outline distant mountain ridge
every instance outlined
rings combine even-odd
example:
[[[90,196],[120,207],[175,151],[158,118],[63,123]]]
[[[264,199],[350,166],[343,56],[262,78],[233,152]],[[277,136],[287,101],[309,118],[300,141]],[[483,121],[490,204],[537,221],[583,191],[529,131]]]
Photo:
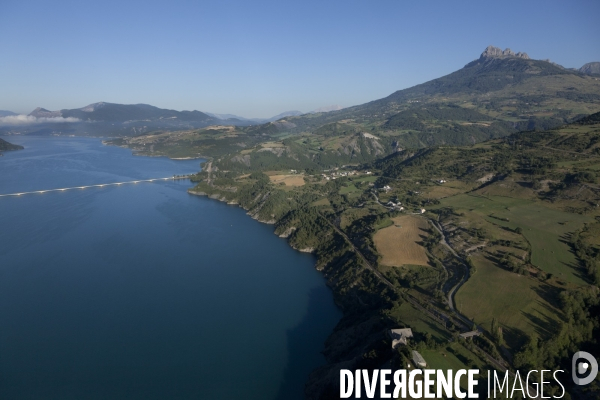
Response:
[[[78,109],[65,109],[58,111],[50,111],[43,108],[37,108],[28,115],[36,117],[41,117],[54,118],[58,117],[69,118],[75,118],[85,121],[119,122],[136,121],[154,121],[166,119],[176,119],[180,121],[205,123],[209,124],[215,122],[215,118],[199,111],[179,111],[164,109],[145,104],[140,104],[126,105],[102,102],[98,102]]]
[[[28,116],[38,118],[38,123],[34,120],[27,124],[0,127],[0,132],[30,134],[52,134],[94,136],[133,136],[157,130],[175,130],[203,128],[212,125],[250,125],[254,123],[231,119],[223,120],[199,111],[179,111],[160,108],[146,104],[120,104],[104,102],[97,102],[78,109],[65,109],[54,111],[39,107],[32,111]]]
[[[343,107],[339,105],[335,104],[336,105],[332,105],[318,108],[310,112],[313,113],[321,113],[325,112],[338,111],[342,109],[343,109]]]
[[[284,118],[290,116],[295,116],[304,114],[303,112],[295,110],[291,111],[287,111],[270,118],[247,118],[239,116],[232,114],[223,114],[205,113],[219,119],[225,122],[229,122],[237,120],[241,121],[245,121],[251,123],[258,124],[275,121],[279,119]]]
[[[447,75],[409,88],[396,91],[384,98],[342,109],[338,106],[323,107],[309,113],[289,111],[265,120],[244,118],[229,114],[211,114],[199,111],[179,111],[164,109],[145,104],[132,104],[128,105],[100,102],[76,109],[64,109],[57,112],[38,107],[30,113],[30,117],[54,119],[34,124],[0,128],[0,132],[113,136],[132,136],[159,130],[168,131],[197,129],[213,125],[249,126],[246,131],[252,135],[298,134],[318,131],[335,132],[339,130],[326,125],[341,123],[355,131],[363,131],[391,138],[397,136],[396,145],[464,144],[509,134],[520,129],[548,129],[571,121],[582,115],[600,111],[600,82],[594,74],[600,70],[600,62],[589,63],[578,70],[565,68],[549,61],[532,59],[525,53],[489,46],[478,57],[462,68]],[[475,121],[456,119],[475,114],[462,112],[461,109],[468,109],[482,115]],[[417,116],[426,120],[415,123]]]
[[[261,124],[262,123],[274,122],[280,119],[292,116],[298,116],[306,114],[322,113],[327,112],[340,110],[344,107],[337,105],[331,105],[329,106],[321,107],[307,113],[298,110],[286,111],[275,116],[268,118],[247,118],[232,114],[218,114],[206,112],[208,115],[225,121],[230,120],[234,120],[247,121]]]
[[[0,117],[13,116],[18,115],[18,114],[11,111],[5,110],[0,110]]]
[[[29,115],[38,118],[58,118],[62,117],[62,115],[61,111],[50,111],[44,108],[38,107],[32,111]]]

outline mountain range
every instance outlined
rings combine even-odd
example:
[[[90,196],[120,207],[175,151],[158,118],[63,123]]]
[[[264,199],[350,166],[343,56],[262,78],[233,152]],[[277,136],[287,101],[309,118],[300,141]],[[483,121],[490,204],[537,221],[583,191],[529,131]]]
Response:
[[[343,107],[337,105],[332,105],[321,107],[307,113],[302,112],[297,110],[286,111],[270,118],[247,118],[232,114],[223,114],[205,113],[216,118],[223,120],[235,120],[246,121],[258,124],[273,122],[286,117],[303,115],[306,114],[311,114],[328,112],[341,110]]]
[[[4,127],[0,126],[0,133],[4,132],[35,133],[39,134],[50,133],[107,136],[129,136],[156,130],[168,130],[201,128],[213,125],[245,126],[262,124],[293,116],[298,116],[305,113],[297,110],[287,111],[269,118],[246,118],[231,114],[216,114],[198,111],[179,111],[160,108],[145,104],[138,104],[128,105],[103,102],[98,102],[76,109],[65,109],[53,111],[40,107],[35,109],[23,119],[28,124],[22,123],[17,129],[14,124]],[[319,108],[311,113],[342,109],[339,105]],[[14,112],[0,110],[0,117],[18,116]]]
[[[215,119],[206,114],[199,111],[179,111],[163,109],[144,104],[126,105],[98,102],[79,109],[66,109],[58,111],[51,111],[41,108],[37,108],[28,115],[38,117],[50,117],[75,118],[83,121],[92,122],[118,122],[145,121],[149,122],[165,120],[175,120],[185,122],[212,123]]]
[[[232,114],[223,114],[205,113],[216,118],[226,121],[236,120],[243,121],[248,121],[246,122],[257,124],[271,122],[283,118],[290,116],[296,116],[304,114],[303,112],[296,110],[292,110],[290,111],[286,111],[270,118],[247,118],[239,116]]]
[[[38,107],[28,115],[43,120],[41,124],[0,127],[0,133],[68,134],[104,136],[132,136],[159,130],[168,131],[197,129],[213,125],[242,126],[251,135],[291,134],[345,131],[362,131],[395,138],[399,146],[425,146],[437,144],[464,144],[506,135],[522,129],[545,129],[560,125],[600,110],[600,82],[597,74],[600,69],[600,62],[588,63],[578,70],[565,68],[548,60],[533,60],[525,53],[488,46],[478,58],[453,73],[410,88],[397,91],[384,98],[344,109],[338,106],[324,107],[305,114],[299,111],[289,111],[267,119],[249,119],[230,114],[212,114],[199,111],[179,111],[164,109],[145,104],[126,105],[102,102],[91,104],[83,108],[52,111]]]

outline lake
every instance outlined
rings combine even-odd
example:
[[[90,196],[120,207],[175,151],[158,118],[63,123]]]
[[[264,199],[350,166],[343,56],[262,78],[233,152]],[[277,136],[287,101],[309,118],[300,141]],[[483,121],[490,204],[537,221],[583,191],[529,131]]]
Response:
[[[171,180],[0,198],[0,399],[301,399],[308,373],[325,361],[320,351],[341,315],[322,276],[314,269],[315,257],[295,251],[273,233],[273,227],[249,218],[242,209],[186,193],[192,184],[187,180]],[[197,172],[201,160],[175,160],[132,156],[130,150],[102,145],[100,139],[10,136],[3,139],[25,146],[25,150],[5,153],[0,159],[0,194],[157,178]]]

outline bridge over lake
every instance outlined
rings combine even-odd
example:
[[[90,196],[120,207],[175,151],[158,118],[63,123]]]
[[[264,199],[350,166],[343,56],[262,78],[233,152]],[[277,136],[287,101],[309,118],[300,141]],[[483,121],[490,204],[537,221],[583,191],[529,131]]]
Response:
[[[72,190],[78,190],[94,188],[99,188],[113,186],[117,186],[131,184],[135,184],[149,182],[166,181],[171,180],[188,179],[191,175],[184,175],[182,176],[175,176],[163,178],[157,178],[138,180],[119,182],[100,184],[80,186],[61,188],[49,189],[42,190],[5,194],[0,194],[0,197],[11,197],[36,194],[41,194],[53,192],[62,192]]]

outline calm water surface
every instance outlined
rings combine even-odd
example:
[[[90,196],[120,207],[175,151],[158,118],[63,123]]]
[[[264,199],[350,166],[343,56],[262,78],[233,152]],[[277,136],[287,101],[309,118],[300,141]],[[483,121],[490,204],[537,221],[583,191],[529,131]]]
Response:
[[[285,241],[273,235],[273,228],[250,219],[242,209],[186,193],[190,181],[169,181],[0,198],[0,399],[302,399],[304,383],[310,370],[325,362],[319,351],[340,316],[320,274],[313,269],[314,257],[291,250]],[[172,176],[199,171],[199,160],[174,160],[132,156],[127,149],[103,146],[99,139],[27,137],[4,137],[27,148],[23,151],[7,152],[0,160],[0,194]]]

